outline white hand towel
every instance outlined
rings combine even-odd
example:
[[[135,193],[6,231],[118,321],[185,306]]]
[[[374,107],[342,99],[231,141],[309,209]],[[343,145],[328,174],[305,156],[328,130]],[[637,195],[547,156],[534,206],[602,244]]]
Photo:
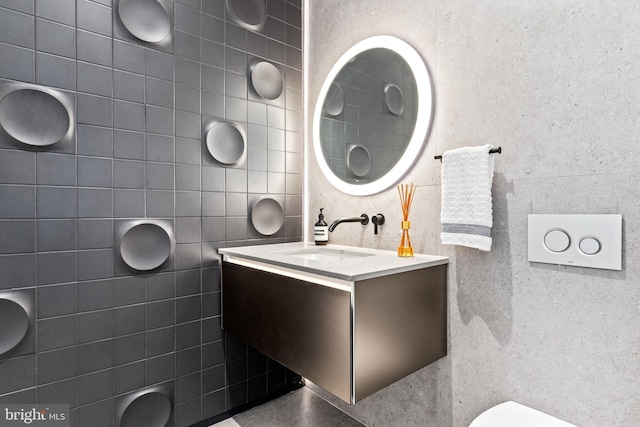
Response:
[[[491,230],[493,224],[492,213],[492,200],[491,191],[494,172],[494,156],[489,154],[489,150],[495,148],[490,145],[468,147],[447,151],[442,156],[442,169],[441,236],[442,244],[467,246],[489,252],[492,243]]]

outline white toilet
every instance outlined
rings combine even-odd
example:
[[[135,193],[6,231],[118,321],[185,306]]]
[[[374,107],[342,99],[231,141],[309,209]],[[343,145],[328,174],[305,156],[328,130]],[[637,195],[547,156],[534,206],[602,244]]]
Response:
[[[471,423],[469,427],[577,427],[574,425],[566,422],[544,413],[512,401],[508,401],[495,406],[487,410],[481,414]]]

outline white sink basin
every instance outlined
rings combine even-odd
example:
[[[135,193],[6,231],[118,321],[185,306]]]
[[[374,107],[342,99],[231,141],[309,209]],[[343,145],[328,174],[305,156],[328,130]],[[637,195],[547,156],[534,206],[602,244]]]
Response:
[[[327,280],[335,282],[340,282],[340,286],[358,281],[415,270],[448,263],[448,258],[439,256],[417,254],[413,257],[399,257],[395,251],[330,244],[326,246],[317,246],[313,243],[301,242],[246,246],[242,247],[219,248],[218,252],[223,255],[223,261],[239,263],[256,268],[256,263],[261,265],[262,269],[293,277],[305,276],[303,280],[310,281],[316,280],[326,284]]]
[[[375,255],[370,253],[325,248],[307,248],[309,249],[304,249],[292,251],[281,252],[281,254],[293,257],[310,260],[319,261],[339,261],[349,259],[373,256]]]

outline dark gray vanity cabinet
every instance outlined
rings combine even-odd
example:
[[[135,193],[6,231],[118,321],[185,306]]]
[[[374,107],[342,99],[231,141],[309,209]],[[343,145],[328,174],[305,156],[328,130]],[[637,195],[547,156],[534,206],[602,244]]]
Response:
[[[319,284],[224,261],[222,265],[223,293],[223,326],[225,330],[243,339],[250,345],[345,401],[352,404],[431,363],[447,354],[447,264],[353,282],[349,290]]]

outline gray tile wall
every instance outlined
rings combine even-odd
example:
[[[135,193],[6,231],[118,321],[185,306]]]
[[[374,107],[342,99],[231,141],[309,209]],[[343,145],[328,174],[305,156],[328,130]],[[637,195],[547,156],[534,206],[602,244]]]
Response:
[[[37,149],[0,139],[0,291],[29,290],[37,296],[36,352],[0,361],[0,403],[71,403],[73,426],[113,426],[114,402],[122,395],[152,385],[169,383],[174,389],[174,426],[187,426],[283,388],[297,376],[220,330],[220,270],[216,248],[228,245],[260,244],[302,240],[302,9],[301,0],[267,0],[268,20],[265,33],[252,32],[226,21],[224,0],[176,0],[173,4],[175,26],[172,49],[157,49],[120,36],[113,25],[112,0],[66,0],[53,2],[42,0],[0,0],[0,80],[34,83],[75,93],[77,128],[74,146]],[[123,267],[115,250],[117,226],[123,221],[142,218],[161,219],[172,223],[176,248],[170,264],[151,274],[137,274]],[[201,143],[201,123],[213,117],[237,121],[247,132],[247,161],[233,168],[215,163]],[[260,101],[248,95],[247,78],[248,62],[257,58],[275,63],[285,74],[286,92],[278,103]],[[276,235],[264,238],[250,226],[248,206],[254,198],[268,194],[285,203],[285,224]]]

